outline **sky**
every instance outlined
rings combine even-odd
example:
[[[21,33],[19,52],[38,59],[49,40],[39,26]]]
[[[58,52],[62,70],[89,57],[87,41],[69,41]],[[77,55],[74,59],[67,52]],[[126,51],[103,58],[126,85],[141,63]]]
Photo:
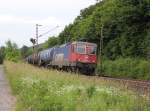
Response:
[[[39,39],[39,43],[43,43],[44,41],[48,39],[49,36],[55,36],[59,34],[64,28],[64,27],[70,23],[72,23],[75,18],[80,14],[80,10],[85,8],[91,5],[96,3],[96,0],[0,0],[0,46],[4,45],[7,40],[10,40],[18,44],[19,47],[22,47],[24,45],[30,46],[32,45],[29,40],[34,37],[35,37],[35,24],[38,24],[43,25],[39,27],[39,35],[44,33],[50,30],[55,28],[56,29],[51,31],[51,32],[44,36]],[[58,29],[54,27],[59,26]]]

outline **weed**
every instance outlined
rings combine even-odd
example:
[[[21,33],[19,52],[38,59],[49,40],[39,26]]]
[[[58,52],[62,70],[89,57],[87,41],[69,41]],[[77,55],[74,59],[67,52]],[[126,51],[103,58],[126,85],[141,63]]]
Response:
[[[27,64],[21,63],[16,63],[8,62],[9,61],[5,62],[5,69],[7,73],[7,77],[9,78],[12,89],[17,98],[17,106],[16,111],[132,111],[136,109],[135,107],[140,105],[143,110],[144,111],[150,111],[150,101],[148,101],[141,97],[137,96],[133,93],[127,90],[122,91],[117,87],[114,86],[109,84],[109,88],[106,83],[101,84],[101,82],[94,82],[96,81],[87,77],[74,75],[73,75],[63,72],[54,71],[52,70],[40,69],[36,67]],[[141,103],[137,101],[140,99]]]

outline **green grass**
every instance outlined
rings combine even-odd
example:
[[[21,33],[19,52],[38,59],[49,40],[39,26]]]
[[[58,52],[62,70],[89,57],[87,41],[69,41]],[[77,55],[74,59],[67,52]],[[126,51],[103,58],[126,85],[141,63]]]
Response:
[[[121,77],[130,78],[137,79],[146,80],[150,80],[150,60],[139,59],[127,58],[121,58],[113,61],[109,60],[107,60],[107,59],[103,61],[103,75],[107,76],[116,77]],[[100,72],[100,65],[98,65],[97,72]]]
[[[19,63],[5,62],[4,65],[5,65],[5,69],[7,73],[7,77],[9,78],[11,86],[13,90],[13,93],[16,95],[17,99],[16,111],[150,111],[150,100],[147,99],[136,95],[132,92],[120,87],[121,86],[114,84],[116,83],[109,83],[98,79],[82,76],[75,75],[63,72],[60,72],[56,71],[37,68],[27,64]]]

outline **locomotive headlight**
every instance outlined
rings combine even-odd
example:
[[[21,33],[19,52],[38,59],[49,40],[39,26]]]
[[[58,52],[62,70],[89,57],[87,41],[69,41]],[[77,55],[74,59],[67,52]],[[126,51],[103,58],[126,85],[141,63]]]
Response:
[[[85,59],[88,59],[90,57],[86,56]]]

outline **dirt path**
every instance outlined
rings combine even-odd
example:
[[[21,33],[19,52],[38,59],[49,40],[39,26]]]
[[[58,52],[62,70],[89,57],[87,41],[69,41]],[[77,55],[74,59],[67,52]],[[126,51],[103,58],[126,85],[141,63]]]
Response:
[[[8,81],[5,76],[3,67],[4,66],[0,65],[0,111],[14,111],[14,106],[15,108],[14,104],[15,106],[15,98],[16,97],[12,96],[9,84],[8,85]]]

